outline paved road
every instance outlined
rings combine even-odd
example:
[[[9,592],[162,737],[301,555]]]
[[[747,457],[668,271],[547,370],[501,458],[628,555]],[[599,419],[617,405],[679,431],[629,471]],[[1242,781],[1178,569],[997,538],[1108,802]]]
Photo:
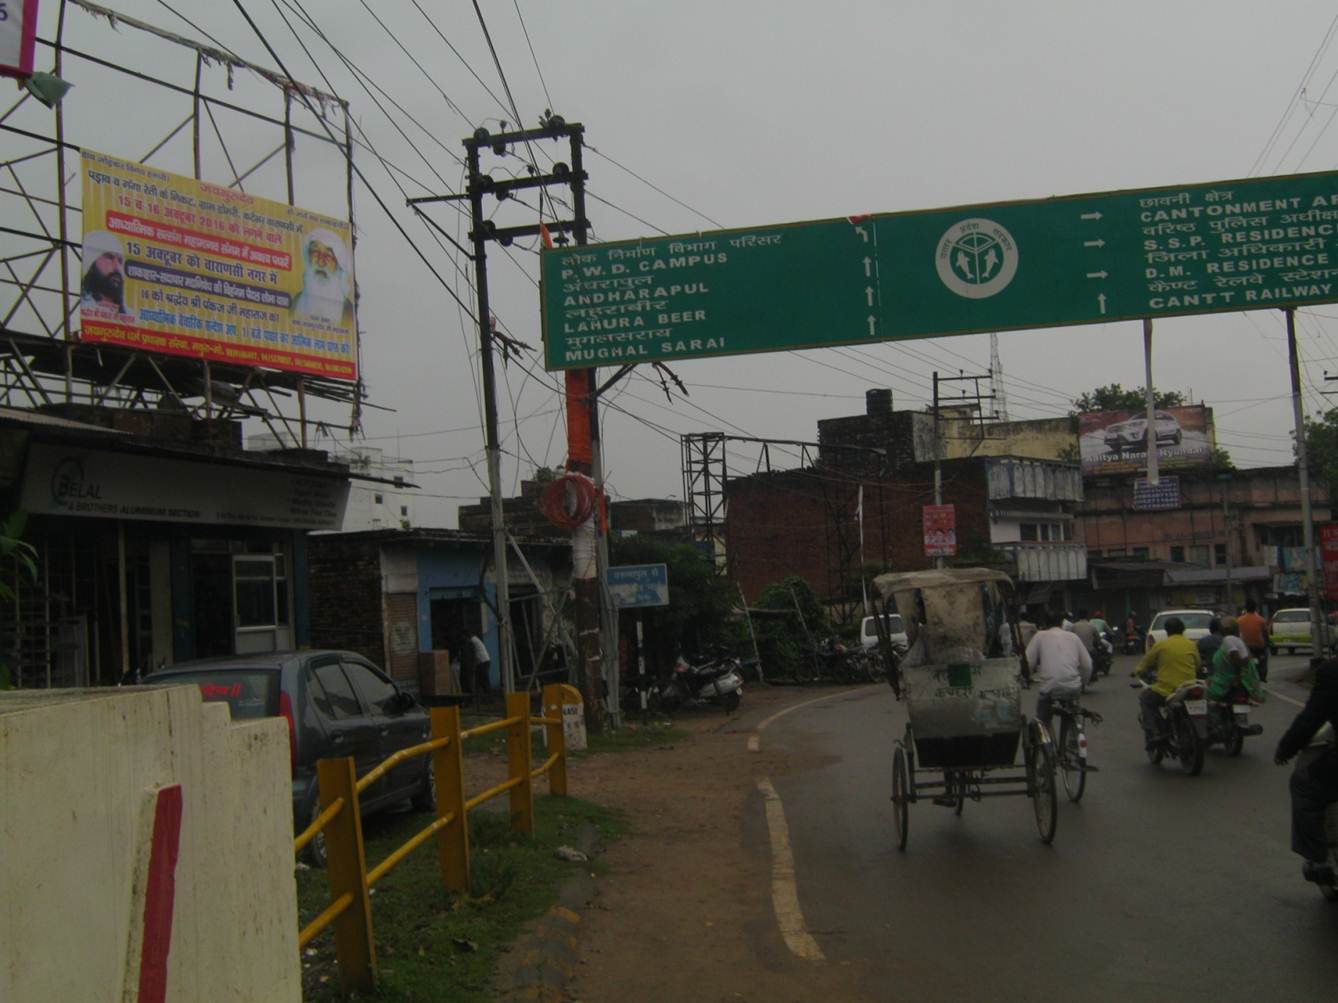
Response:
[[[1210,751],[1203,775],[1188,778],[1174,766],[1153,767],[1146,761],[1136,723],[1136,692],[1126,685],[1133,659],[1121,658],[1085,701],[1106,719],[1091,731],[1091,760],[1100,767],[1079,806],[1061,799],[1057,838],[1050,848],[1038,842],[1030,801],[1024,797],[968,802],[961,818],[924,800],[911,806],[908,850],[896,850],[889,792],[892,742],[904,729],[906,713],[886,689],[864,689],[777,719],[762,742],[786,747],[795,771],[773,779],[788,818],[803,918],[829,962],[860,973],[870,998],[943,999],[1251,1000],[1338,998],[1338,910],[1299,878],[1299,860],[1288,851],[1287,771],[1271,763],[1273,745],[1298,708],[1276,697],[1255,713],[1265,730],[1237,760]],[[1276,694],[1304,701],[1305,691],[1294,683],[1306,659],[1278,657],[1270,681]],[[1024,710],[1031,714],[1035,695],[1024,692]]]

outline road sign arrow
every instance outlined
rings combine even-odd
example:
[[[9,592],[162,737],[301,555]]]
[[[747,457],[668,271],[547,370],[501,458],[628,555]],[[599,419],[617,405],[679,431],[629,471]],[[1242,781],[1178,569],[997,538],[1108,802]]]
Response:
[[[874,291],[872,287],[866,287],[866,293],[867,305],[871,308],[874,304]]]
[[[1086,277],[1090,279],[1104,279],[1108,278],[1108,273],[1103,270],[1103,271],[1087,273]]]
[[[1095,240],[1084,241],[1083,247],[1092,247],[1101,248],[1105,246],[1105,241],[1099,238]]]
[[[1100,220],[1103,214],[1099,211],[1092,211],[1094,212],[1085,213],[1080,215],[1080,219],[1085,220]]]
[[[866,256],[863,260],[866,278],[871,276],[872,272],[872,259]]]
[[[869,239],[868,233],[865,227],[856,225],[855,230],[861,237],[865,243],[868,243]]]
[[[867,322],[869,330],[869,336],[873,338],[876,334],[876,319],[873,315],[867,316]]]
[[[1099,307],[1099,314],[1106,315],[1106,295],[1102,293],[1097,296]]]

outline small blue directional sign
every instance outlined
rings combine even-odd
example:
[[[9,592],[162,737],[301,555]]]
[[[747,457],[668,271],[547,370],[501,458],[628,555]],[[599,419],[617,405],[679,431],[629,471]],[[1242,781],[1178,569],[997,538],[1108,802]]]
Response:
[[[669,605],[669,588],[667,564],[653,564],[614,566],[607,569],[607,582],[615,607],[620,609],[665,606]]]

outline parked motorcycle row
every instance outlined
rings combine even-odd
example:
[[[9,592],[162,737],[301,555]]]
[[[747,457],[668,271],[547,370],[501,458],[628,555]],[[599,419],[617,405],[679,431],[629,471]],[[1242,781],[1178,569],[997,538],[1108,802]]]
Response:
[[[706,662],[694,665],[682,656],[676,659],[671,672],[661,680],[648,675],[631,675],[626,678],[628,685],[622,696],[623,710],[647,713],[676,711],[681,708],[714,705],[723,707],[726,714],[731,714],[739,707],[742,699],[744,681],[742,660],[732,655],[721,655]]]

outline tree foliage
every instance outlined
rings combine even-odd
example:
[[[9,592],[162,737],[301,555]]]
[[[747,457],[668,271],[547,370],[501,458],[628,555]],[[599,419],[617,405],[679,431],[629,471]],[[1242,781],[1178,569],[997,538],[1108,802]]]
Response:
[[[737,643],[739,631],[733,621],[733,612],[738,604],[737,590],[728,579],[716,573],[708,556],[691,543],[670,541],[640,535],[610,539],[611,564],[643,564],[664,563],[668,570],[670,606],[645,608],[646,644],[653,664],[663,666],[681,651],[691,659],[701,657],[720,647],[729,647]]]
[[[795,574],[779,582],[766,586],[755,604],[756,608],[784,612],[785,616],[755,618],[754,624],[760,656],[769,677],[807,677],[812,674],[813,644],[827,636],[831,629],[828,613],[806,580]]]
[[[1311,473],[1327,482],[1331,498],[1338,497],[1333,493],[1338,486],[1338,408],[1329,410],[1317,420],[1305,418],[1307,465]]]
[[[1125,389],[1117,382],[1084,393],[1072,400],[1074,414],[1098,411],[1142,411],[1146,409],[1146,391],[1144,387]],[[1178,391],[1154,391],[1155,406],[1159,408],[1182,406],[1186,403],[1183,394]]]

